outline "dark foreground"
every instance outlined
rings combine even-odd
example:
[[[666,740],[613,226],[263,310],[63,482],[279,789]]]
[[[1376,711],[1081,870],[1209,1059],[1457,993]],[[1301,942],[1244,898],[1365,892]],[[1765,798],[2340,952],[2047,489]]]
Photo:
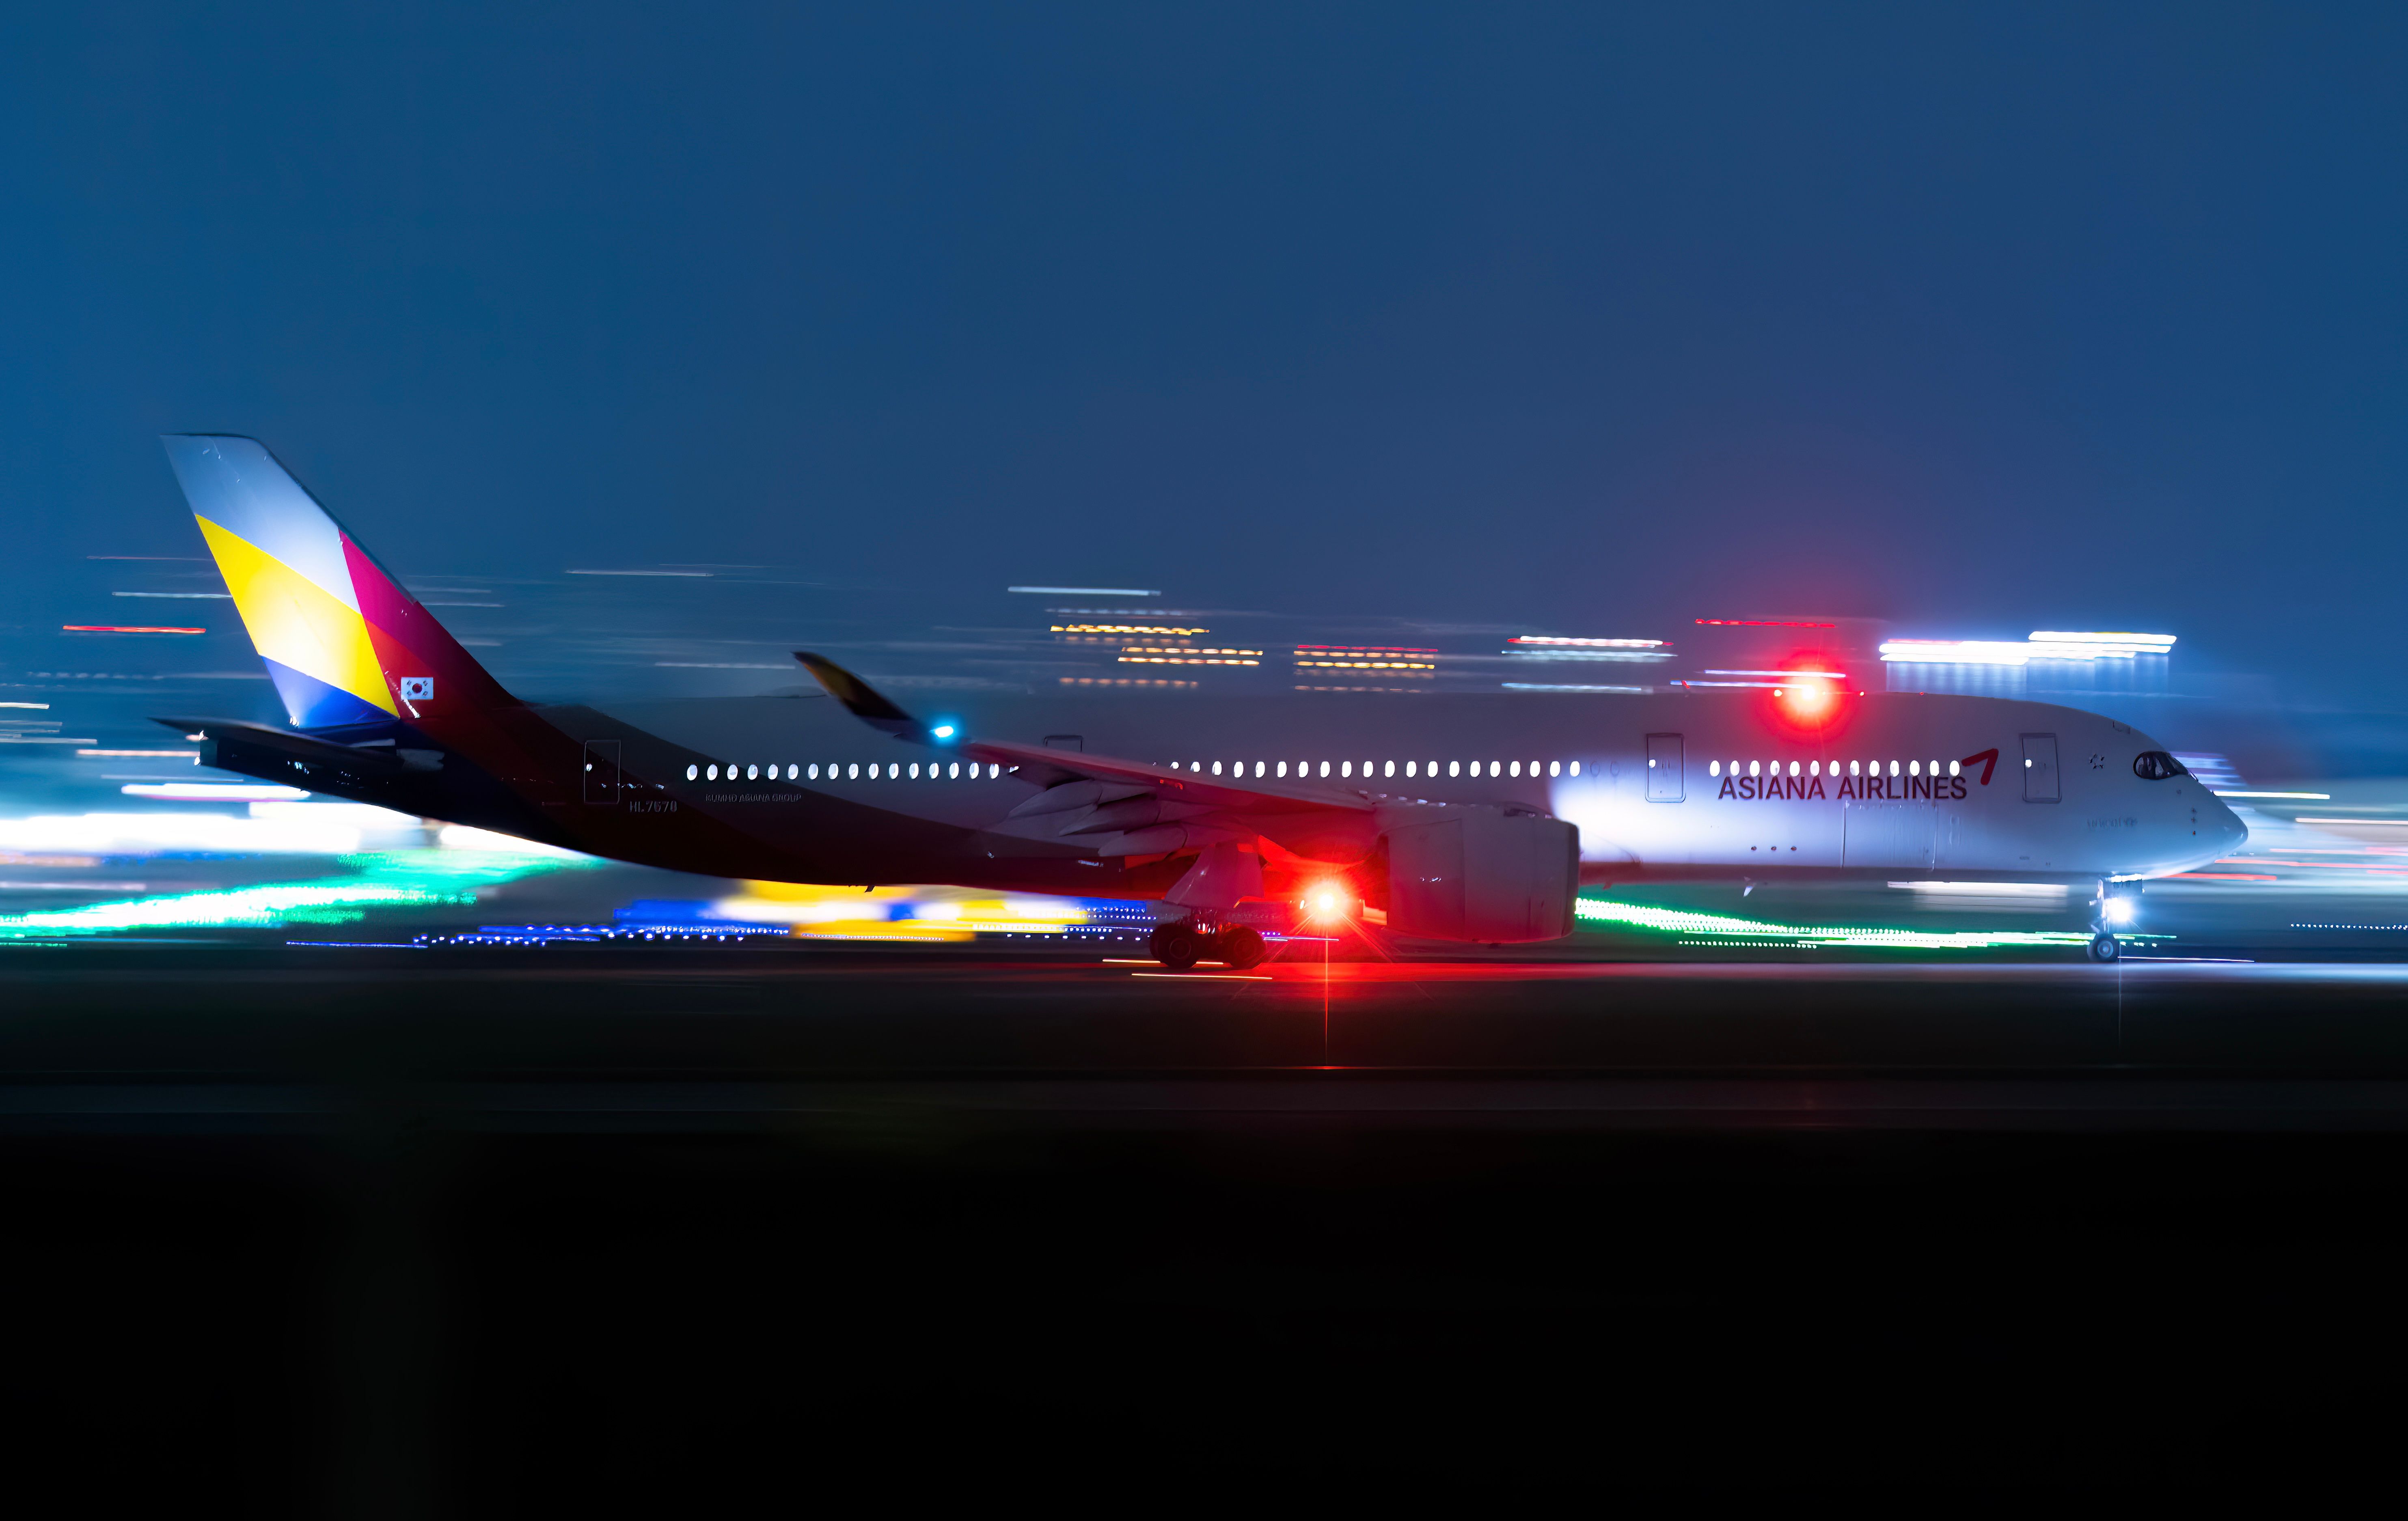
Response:
[[[1256,1497],[1395,1486],[1482,1500],[1530,1486],[2336,1485],[2385,1461],[2408,1334],[2408,969],[2386,965],[1343,967],[1282,970],[1270,981],[1173,980],[1028,960],[773,952],[449,955],[161,948],[0,952],[0,1291],[17,1314],[0,1376],[14,1445],[72,1460],[88,1504],[139,1488],[263,1513],[550,1514],[603,1505],[723,1509],[725,1488],[767,1482],[769,1503],[1094,1495],[1137,1504],[1236,1484]]]

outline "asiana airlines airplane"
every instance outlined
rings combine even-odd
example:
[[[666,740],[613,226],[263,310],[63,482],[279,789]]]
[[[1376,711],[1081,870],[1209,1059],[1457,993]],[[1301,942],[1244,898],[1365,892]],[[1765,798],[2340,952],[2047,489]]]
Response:
[[[911,714],[821,655],[795,655],[833,702],[784,696],[539,706],[515,699],[252,438],[189,434],[164,439],[176,476],[290,721],[285,727],[208,717],[161,719],[199,737],[204,765],[644,865],[729,877],[822,884],[926,883],[1160,903],[1153,954],[1177,968],[1209,956],[1243,967],[1264,956],[1262,935],[1231,917],[1247,901],[1335,899],[1397,935],[1459,943],[1529,944],[1569,935],[1582,884],[1924,877],[2095,888],[2095,957],[2112,960],[2136,883],[2229,854],[2246,828],[2158,744],[2118,721],[2065,707],[1999,699],[1850,692],[1838,673],[1801,667],[1768,689],[1612,694],[1045,695],[965,698],[940,714]]]

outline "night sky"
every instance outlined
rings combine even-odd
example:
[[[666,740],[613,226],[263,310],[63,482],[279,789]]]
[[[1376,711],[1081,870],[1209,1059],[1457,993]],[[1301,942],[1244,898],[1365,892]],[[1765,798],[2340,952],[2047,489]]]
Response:
[[[1885,617],[1909,634],[2015,638],[2048,626],[2175,632],[2195,669],[2260,674],[2371,709],[2408,705],[2401,644],[2408,289],[2408,13],[2395,7],[24,7],[0,24],[0,429],[3,621],[22,640],[98,608],[123,577],[92,555],[201,553],[153,434],[216,430],[260,435],[404,575],[545,578],[570,565],[751,564],[794,571],[793,597],[982,598],[1025,580],[1157,588],[1203,605],[1512,623],[1570,634],[1659,634],[1701,615]]]

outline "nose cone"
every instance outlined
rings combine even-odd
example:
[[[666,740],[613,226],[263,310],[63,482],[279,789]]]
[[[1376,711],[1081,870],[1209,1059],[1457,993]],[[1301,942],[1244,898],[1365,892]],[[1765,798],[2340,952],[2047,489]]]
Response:
[[[2245,844],[2249,835],[2248,828],[2230,807],[2211,795],[2208,801],[2214,806],[2214,814],[2203,817],[2202,825],[2212,824],[2215,833],[2218,854],[2228,854]]]

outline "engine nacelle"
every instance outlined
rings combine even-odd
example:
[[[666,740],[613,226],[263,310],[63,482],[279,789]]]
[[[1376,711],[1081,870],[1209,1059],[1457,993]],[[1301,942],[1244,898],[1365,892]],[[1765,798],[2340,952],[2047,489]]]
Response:
[[[1520,943],[1557,939],[1572,932],[1579,871],[1579,834],[1574,825],[1545,816],[1469,806],[1449,809],[1445,817],[1394,826],[1387,832],[1388,884],[1387,928],[1400,934],[1470,942]]]

